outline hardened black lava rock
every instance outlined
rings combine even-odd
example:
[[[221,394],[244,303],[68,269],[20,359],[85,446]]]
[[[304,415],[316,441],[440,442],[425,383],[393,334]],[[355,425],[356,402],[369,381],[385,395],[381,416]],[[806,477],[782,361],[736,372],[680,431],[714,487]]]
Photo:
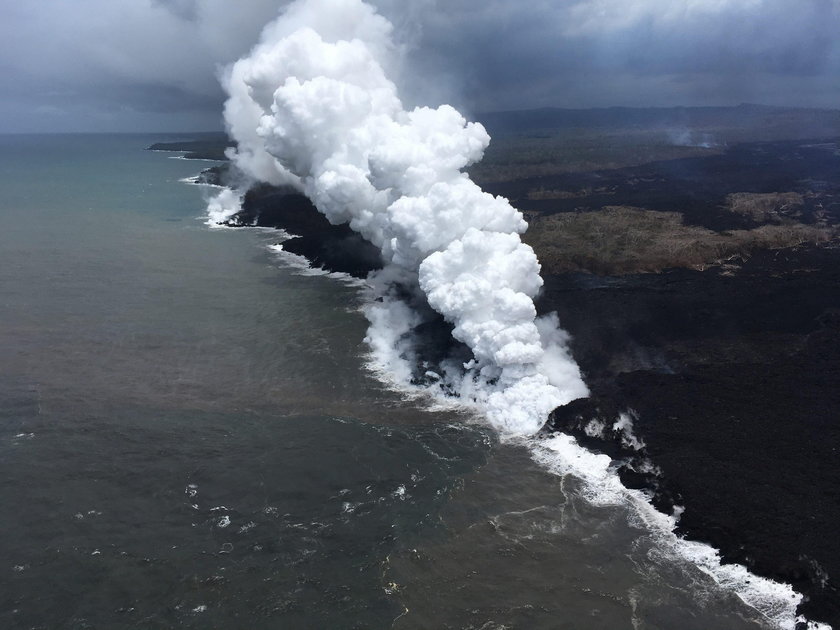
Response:
[[[756,573],[791,584],[807,597],[800,610],[809,618],[840,627],[840,336],[840,249],[827,246],[756,252],[732,275],[715,268],[704,271],[669,270],[662,273],[614,277],[568,274],[548,277],[537,307],[541,312],[558,311],[562,327],[573,333],[572,350],[592,391],[592,398],[555,410],[543,431],[568,431],[585,445],[613,456],[624,484],[647,491],[658,508],[670,514],[675,504],[684,507],[678,533],[720,548],[724,561],[743,563]],[[653,164],[622,172],[568,175],[569,182],[541,181],[548,188],[576,189],[587,176],[616,179],[607,203],[683,211],[688,222],[719,230],[752,227],[751,223],[720,208],[726,194],[739,191],[762,192],[796,189],[805,177],[812,186],[836,186],[837,172],[822,172],[826,160],[807,148],[777,144],[747,147],[712,159]],[[326,268],[362,276],[380,266],[379,252],[345,226],[332,226],[305,197],[290,190],[261,187],[247,193],[243,210],[230,224],[276,227],[301,237],[284,243],[284,248]],[[629,445],[613,427],[619,413],[633,411],[633,432],[644,447]],[[441,326],[430,325],[428,357],[443,357]],[[836,220],[840,212],[833,204],[820,210]],[[520,198],[513,184],[495,191]],[[605,430],[589,426],[596,419]]]
[[[840,626],[840,442],[840,248],[805,246],[797,249],[756,253],[735,276],[724,276],[716,268],[701,272],[682,270],[609,279],[572,275],[548,277],[539,305],[541,311],[558,310],[562,326],[573,334],[572,349],[594,394],[590,401],[578,401],[555,411],[545,429],[569,431],[584,444],[622,460],[631,455],[614,432],[594,439],[583,429],[593,419],[609,425],[624,410],[634,410],[634,433],[644,444],[643,454],[660,473],[652,476],[624,473],[624,483],[650,491],[658,508],[670,512],[670,501],[685,507],[677,532],[720,549],[724,561],[743,563],[755,573],[791,584],[807,598],[799,610],[809,618]]]
[[[317,211],[309,199],[293,189],[261,185],[253,188],[246,193],[240,212],[225,223],[231,226],[256,226],[282,229],[295,237],[282,243],[283,250],[306,257],[313,266],[323,268],[330,271],[347,273],[363,279],[371,271],[381,268],[382,264],[379,250],[345,225],[332,225],[324,215]]]

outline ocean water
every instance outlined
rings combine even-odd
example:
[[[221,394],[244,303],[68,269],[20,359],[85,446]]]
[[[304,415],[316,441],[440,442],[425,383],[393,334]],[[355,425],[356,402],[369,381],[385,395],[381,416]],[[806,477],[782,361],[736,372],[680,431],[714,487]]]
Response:
[[[427,628],[724,629],[773,628],[790,621],[789,607],[752,597],[755,608],[691,561],[639,511],[623,503],[594,500],[589,485],[537,460],[530,445],[503,443],[475,416],[439,409],[390,389],[367,370],[363,288],[341,279],[306,273],[270,248],[277,240],[272,231],[211,229],[205,225],[202,190],[181,182],[206,165],[142,149],[173,137],[136,135],[0,136],[0,628]]]

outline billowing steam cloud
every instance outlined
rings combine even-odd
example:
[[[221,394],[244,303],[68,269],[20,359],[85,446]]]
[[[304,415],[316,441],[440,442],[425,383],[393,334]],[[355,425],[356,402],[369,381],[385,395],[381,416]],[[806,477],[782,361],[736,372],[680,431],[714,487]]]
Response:
[[[392,71],[399,56],[391,38],[392,25],[362,0],[298,0],[264,30],[260,43],[227,71],[223,81],[229,97],[224,110],[228,129],[239,146],[231,155],[235,165],[252,181],[297,185],[332,223],[345,223],[381,249],[386,268],[371,280],[377,285],[421,289],[429,305],[454,326],[453,336],[471,349],[474,359],[446,372],[447,385],[466,399],[476,402],[496,426],[511,433],[528,433],[537,430],[553,408],[588,393],[578,369],[566,351],[566,338],[554,319],[537,319],[533,299],[542,285],[536,255],[519,237],[528,225],[506,199],[485,193],[461,170],[480,159],[490,139],[482,125],[468,122],[450,105],[406,111],[385,71]],[[400,327],[410,328],[404,306],[394,305],[384,289],[385,304],[371,316],[373,346]],[[238,210],[238,194],[226,190],[210,203],[211,219],[222,220]]]

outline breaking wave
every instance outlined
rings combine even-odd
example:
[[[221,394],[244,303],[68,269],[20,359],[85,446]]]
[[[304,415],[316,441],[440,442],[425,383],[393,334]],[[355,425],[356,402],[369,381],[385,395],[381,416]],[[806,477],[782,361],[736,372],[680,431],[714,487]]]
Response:
[[[223,222],[240,211],[245,190],[255,182],[294,187],[304,193],[333,224],[345,223],[380,249],[385,266],[367,278],[372,295],[364,310],[369,323],[370,368],[391,384],[405,391],[430,395],[441,404],[464,406],[486,418],[504,438],[528,443],[534,458],[552,472],[581,479],[591,502],[628,505],[675,557],[694,562],[724,587],[732,589],[781,628],[793,630],[800,597],[789,586],[754,577],[738,565],[722,565],[714,548],[680,539],[673,533],[675,520],[654,510],[641,492],[623,488],[607,456],[590,453],[563,433],[544,439],[534,438],[552,409],[589,394],[568,348],[568,338],[554,315],[538,318],[533,300],[542,287],[539,264],[533,250],[519,239],[528,224],[506,199],[483,192],[463,170],[481,159],[490,139],[482,125],[468,122],[452,106],[405,108],[388,73],[395,71],[399,52],[393,41],[391,24],[362,0],[297,0],[264,29],[257,47],[225,71],[222,81],[228,96],[224,112],[228,131],[238,145],[228,155],[242,183],[238,189],[222,189],[207,204],[210,222]],[[429,361],[415,346],[415,331],[442,319],[456,342],[448,354]]]

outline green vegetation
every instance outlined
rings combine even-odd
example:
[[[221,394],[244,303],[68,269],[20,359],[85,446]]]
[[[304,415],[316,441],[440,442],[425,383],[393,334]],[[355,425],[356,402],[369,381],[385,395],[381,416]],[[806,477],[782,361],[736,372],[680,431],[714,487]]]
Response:
[[[789,222],[801,216],[804,199],[802,194],[794,192],[784,193],[736,193],[728,195],[726,201],[726,207],[732,212],[747,216],[758,222]]]
[[[757,251],[823,243],[837,239],[835,192],[803,187],[797,192],[739,192],[727,195],[726,187],[734,181],[724,171],[706,171],[694,164],[680,165],[698,178],[671,179],[669,167],[651,166],[653,162],[719,156],[736,144],[825,139],[840,137],[840,111],[799,109],[744,105],[737,107],[567,110],[555,109],[496,113],[480,117],[494,137],[482,161],[469,169],[470,175],[481,185],[504,184],[522,206],[536,209],[526,213],[530,226],[523,239],[534,247],[546,273],[577,271],[604,274],[655,272],[674,267],[701,269],[714,265],[733,267],[728,261],[745,258]],[[613,170],[650,164],[657,180],[643,180],[659,208],[670,186],[694,185],[693,207],[686,209],[695,225],[686,224],[678,206],[662,211],[630,206],[648,203],[636,193],[634,174],[606,174],[577,178],[569,174]],[[743,191],[754,185],[749,178],[751,164],[744,162]],[[704,204],[713,218],[706,222],[697,212]],[[731,213],[731,222],[719,216],[721,208]],[[726,229],[740,226],[756,226],[752,229]],[[732,169],[743,165],[733,160]],[[700,225],[717,225],[713,230]],[[824,147],[834,149],[834,141]],[[785,172],[783,163],[775,167]]]
[[[785,248],[807,243],[823,243],[837,236],[836,228],[798,224],[780,225],[764,225],[754,229],[719,232],[684,224],[682,215],[677,212],[660,212],[624,206],[608,206],[596,212],[569,213],[529,217],[530,226],[523,239],[535,249],[544,270],[549,274],[575,271],[609,275],[660,271],[667,268],[681,267],[699,269],[722,264],[734,257],[747,257],[756,250]]]

